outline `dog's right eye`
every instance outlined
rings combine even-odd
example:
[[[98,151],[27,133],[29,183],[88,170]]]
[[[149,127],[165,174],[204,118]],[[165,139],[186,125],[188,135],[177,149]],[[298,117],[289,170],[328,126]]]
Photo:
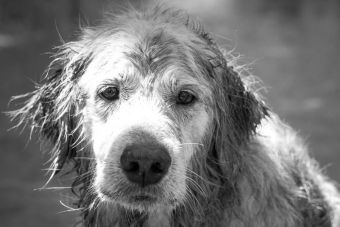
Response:
[[[186,105],[193,103],[195,100],[196,99],[195,96],[188,91],[187,91],[183,90],[185,91],[180,91],[178,94],[176,101],[177,104]]]
[[[119,89],[116,87],[107,87],[103,89],[99,92],[99,96],[103,99],[110,101],[113,101],[118,99],[119,97]]]

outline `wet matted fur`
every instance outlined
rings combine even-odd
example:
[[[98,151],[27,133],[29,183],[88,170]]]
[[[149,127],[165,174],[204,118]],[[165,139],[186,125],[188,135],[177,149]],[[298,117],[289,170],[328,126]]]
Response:
[[[10,113],[19,125],[28,125],[33,130],[39,131],[43,139],[52,145],[52,177],[57,175],[68,163],[77,177],[71,185],[77,199],[74,205],[81,210],[82,224],[87,226],[333,226],[339,224],[340,197],[334,185],[320,171],[315,161],[308,156],[303,142],[292,129],[280,120],[266,105],[253,87],[254,79],[238,66],[232,54],[220,48],[200,24],[181,11],[159,7],[145,12],[131,10],[117,16],[111,16],[99,26],[83,29],[79,39],[61,46],[45,77],[32,93],[18,97],[26,100],[23,107]],[[167,173],[159,183],[142,187],[128,180],[122,171],[120,157],[125,147],[134,143],[142,143],[147,140],[155,141],[165,147],[171,158],[171,164]]]

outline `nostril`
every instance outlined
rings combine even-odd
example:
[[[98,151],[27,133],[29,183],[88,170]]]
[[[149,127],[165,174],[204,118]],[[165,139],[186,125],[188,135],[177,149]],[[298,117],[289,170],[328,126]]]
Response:
[[[121,156],[121,167],[125,172],[132,173],[137,173],[140,169],[140,164],[137,159],[133,158],[129,152],[125,153]]]
[[[131,161],[124,169],[125,171],[130,172],[138,172],[139,170],[139,163],[136,161]]]
[[[161,163],[159,162],[154,163],[152,164],[150,169],[152,173],[162,173],[164,172],[164,168],[163,168]]]

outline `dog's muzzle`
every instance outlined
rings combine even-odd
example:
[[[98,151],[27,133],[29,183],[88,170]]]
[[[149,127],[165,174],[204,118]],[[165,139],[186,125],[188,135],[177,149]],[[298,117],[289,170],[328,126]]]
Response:
[[[166,148],[162,145],[156,142],[145,142],[143,143],[134,143],[126,146],[120,158],[120,163],[123,171],[126,176],[130,182],[138,184],[141,187],[158,183],[165,176],[168,171],[169,167],[171,163],[171,158]]]

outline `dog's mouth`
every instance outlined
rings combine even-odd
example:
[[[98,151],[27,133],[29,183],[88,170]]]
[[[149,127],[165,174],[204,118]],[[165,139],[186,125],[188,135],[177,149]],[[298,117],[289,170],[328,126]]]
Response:
[[[135,193],[131,194],[127,194],[118,196],[111,193],[107,191],[102,191],[102,193],[105,197],[106,199],[111,201],[130,205],[131,206],[136,206],[149,207],[154,205],[160,200],[159,196],[153,195],[149,193],[143,192]]]
[[[144,194],[138,194],[140,195],[135,195],[130,197],[130,201],[131,200],[138,203],[139,202],[143,203],[144,202],[156,202],[157,200],[157,198],[153,196]]]
[[[126,202],[129,206],[142,208],[144,211],[144,209],[148,209],[152,207],[158,203],[159,199],[156,197],[151,195],[143,194],[138,194],[136,195],[130,196],[126,198]]]

